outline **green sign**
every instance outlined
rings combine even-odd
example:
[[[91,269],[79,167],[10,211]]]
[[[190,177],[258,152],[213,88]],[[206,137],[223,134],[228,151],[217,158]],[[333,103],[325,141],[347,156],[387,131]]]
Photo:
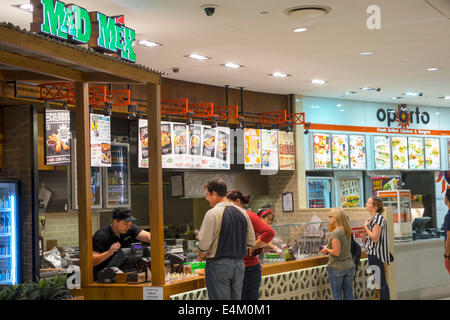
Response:
[[[135,31],[117,22],[114,17],[108,17],[101,13],[97,12],[89,12],[85,9],[73,4],[66,5],[62,2],[53,0],[40,0],[40,8],[42,15],[37,15],[40,23],[40,32],[62,39],[82,44],[87,44],[91,47],[103,51],[118,53],[120,52],[121,58],[129,61],[136,62],[136,57],[133,49],[132,44],[135,39]],[[32,32],[34,28],[32,23]]]

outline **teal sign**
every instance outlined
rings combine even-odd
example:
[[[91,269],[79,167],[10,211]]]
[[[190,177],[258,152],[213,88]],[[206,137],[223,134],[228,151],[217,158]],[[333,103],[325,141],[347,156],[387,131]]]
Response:
[[[40,21],[40,32],[62,39],[81,44],[88,44],[89,47],[102,51],[117,53],[124,59],[132,62],[136,62],[136,57],[133,49],[132,44],[135,39],[135,31],[125,26],[120,21],[124,21],[113,17],[108,17],[101,13],[97,12],[89,12],[85,9],[73,4],[66,5],[62,2],[53,0],[40,0],[42,15],[42,20]]]

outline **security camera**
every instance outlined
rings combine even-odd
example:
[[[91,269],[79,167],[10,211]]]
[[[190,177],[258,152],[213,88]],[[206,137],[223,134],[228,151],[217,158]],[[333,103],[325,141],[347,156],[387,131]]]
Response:
[[[204,10],[206,15],[209,16],[210,16],[214,15],[215,11],[218,6],[216,5],[204,5],[203,7],[202,5],[203,10]]]
[[[173,67],[172,70],[174,73],[178,73],[180,69],[179,67]]]

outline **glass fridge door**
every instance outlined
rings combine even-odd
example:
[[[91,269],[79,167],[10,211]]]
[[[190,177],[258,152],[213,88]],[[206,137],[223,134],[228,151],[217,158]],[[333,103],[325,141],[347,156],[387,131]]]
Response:
[[[307,178],[308,198],[308,208],[331,208],[333,201],[332,178],[314,178],[311,177]]]
[[[130,194],[129,165],[129,144],[125,143],[111,143],[111,151],[112,163],[111,167],[107,168],[106,183],[106,204],[107,208],[125,207],[130,208]]]
[[[17,183],[12,183],[0,182],[0,285],[9,284],[15,284],[19,282],[19,249],[19,235],[20,225],[18,221],[17,202]]]

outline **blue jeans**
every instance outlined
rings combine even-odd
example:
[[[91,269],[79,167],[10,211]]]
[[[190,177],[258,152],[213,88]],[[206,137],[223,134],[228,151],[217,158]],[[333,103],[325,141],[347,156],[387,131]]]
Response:
[[[333,298],[335,300],[342,300],[343,296],[345,300],[354,300],[353,287],[353,283],[355,276],[355,268],[350,269],[346,270],[339,270],[328,267],[328,276],[332,292]]]
[[[384,263],[374,255],[368,255],[368,258],[369,266],[378,266],[378,267],[380,271],[380,283],[376,283],[379,288],[380,296],[380,300],[390,300],[390,291],[388,286],[384,267]]]
[[[205,279],[209,300],[241,300],[241,295],[245,268],[243,259],[236,259],[220,258],[218,259],[209,259],[206,261],[205,272]]]
[[[254,266],[246,267],[243,281],[242,294],[242,300],[258,300],[259,296],[259,290],[261,282],[261,266],[258,262],[258,264]]]

